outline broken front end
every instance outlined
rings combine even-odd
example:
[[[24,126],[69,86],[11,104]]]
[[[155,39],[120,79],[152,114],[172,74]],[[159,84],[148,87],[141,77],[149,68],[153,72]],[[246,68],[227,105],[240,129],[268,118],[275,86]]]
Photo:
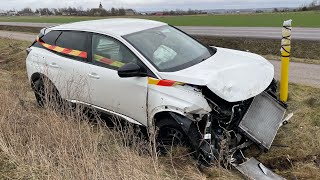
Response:
[[[218,162],[218,163],[226,165],[233,164],[240,172],[242,167],[248,168],[246,165],[257,162],[253,159],[247,161],[242,152],[251,145],[255,144],[263,150],[267,152],[270,148],[279,128],[284,124],[284,117],[286,110],[286,104],[279,101],[276,95],[276,83],[274,80],[267,89],[255,97],[239,102],[228,102],[216,95],[206,87],[202,88],[202,92],[212,108],[212,112],[202,117],[202,124],[198,124],[198,129],[202,130],[200,143],[198,143],[198,157],[202,164],[211,165]],[[268,169],[261,164],[260,170],[263,172],[267,173]],[[243,164],[246,160],[248,164]],[[265,168],[264,172],[261,168]]]

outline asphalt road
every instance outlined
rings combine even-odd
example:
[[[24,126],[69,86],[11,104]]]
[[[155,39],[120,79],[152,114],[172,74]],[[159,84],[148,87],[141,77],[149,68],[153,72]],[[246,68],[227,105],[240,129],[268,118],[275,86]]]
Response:
[[[290,65],[289,81],[293,83],[303,84],[320,88],[320,65],[291,62]],[[18,32],[6,31],[0,31],[0,37],[10,38],[18,40],[23,40],[33,42],[35,39],[36,35],[34,34],[27,34]],[[278,79],[280,78],[280,72],[281,62],[279,61],[275,61],[271,60],[270,62],[274,65],[275,69],[275,78]]]
[[[189,34],[194,35],[214,36],[231,37],[248,37],[255,38],[276,39],[281,39],[282,35],[282,28],[268,27],[214,27],[184,26],[180,26],[182,27],[178,27]],[[293,28],[292,33],[292,39],[307,40],[313,40],[320,41],[320,28]]]
[[[277,28],[273,27],[215,27],[193,26],[177,26],[182,30],[192,35],[214,36],[231,37],[245,37],[258,38],[281,39],[281,27]],[[320,41],[320,28],[294,28],[292,32],[292,39],[309,40],[315,40]],[[0,22],[0,25],[13,26],[37,27],[46,27],[53,26],[59,24],[51,23],[37,23],[15,22]]]
[[[27,41],[33,42],[36,38],[36,34],[17,32],[9,31],[0,31],[0,37],[13,39]]]
[[[40,27],[40,28],[53,26],[58,25],[60,24],[52,23],[39,23],[23,22],[0,22],[0,25],[13,26],[31,27]]]

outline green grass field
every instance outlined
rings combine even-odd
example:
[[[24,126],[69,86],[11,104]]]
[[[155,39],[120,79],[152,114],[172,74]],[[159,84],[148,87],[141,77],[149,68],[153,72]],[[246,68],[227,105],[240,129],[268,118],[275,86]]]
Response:
[[[293,19],[293,25],[296,27],[320,27],[320,11],[316,12],[306,12],[274,13],[252,14],[218,15],[208,15],[186,16],[130,16],[136,18],[142,18],[156,20],[168,23],[172,25],[179,26],[218,26],[233,27],[231,26],[240,27],[278,27],[282,25],[283,21],[289,19]],[[5,22],[29,22],[52,23],[65,23],[96,19],[107,18],[111,17],[72,17],[66,16],[32,17],[18,17],[0,17],[0,21]]]

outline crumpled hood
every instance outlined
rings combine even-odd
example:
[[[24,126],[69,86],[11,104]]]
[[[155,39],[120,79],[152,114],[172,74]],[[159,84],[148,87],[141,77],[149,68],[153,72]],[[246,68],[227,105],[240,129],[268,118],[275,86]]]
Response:
[[[217,48],[216,54],[202,62],[186,69],[174,72],[160,72],[159,74],[161,78],[195,85],[206,86],[217,95],[229,102],[234,102],[246,100],[259,94],[265,90],[270,84],[274,76],[274,66],[264,58],[256,54],[245,52],[222,48]]]

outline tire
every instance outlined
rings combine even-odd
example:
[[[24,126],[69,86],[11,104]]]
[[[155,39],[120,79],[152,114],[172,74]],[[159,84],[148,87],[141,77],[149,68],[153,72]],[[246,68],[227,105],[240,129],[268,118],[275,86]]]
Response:
[[[55,107],[60,107],[62,104],[62,99],[58,91],[51,81],[42,77],[38,79],[32,84],[32,85],[37,102],[40,107],[44,107],[48,106]]]
[[[208,159],[208,154],[211,150],[210,146],[203,146],[200,144],[201,140],[201,137],[199,132],[199,128],[195,123],[191,123],[190,128],[189,126],[188,132],[185,133],[180,125],[173,118],[169,116],[170,117],[164,117],[157,122],[156,125],[158,129],[158,132],[156,140],[157,141],[158,149],[161,153],[166,154],[173,146],[180,145],[184,146],[188,148],[192,154],[193,157],[198,160],[199,164],[201,164],[205,166],[209,166],[211,161],[211,160]],[[175,136],[177,133],[177,131],[179,135]]]
[[[161,153],[166,153],[174,146],[182,145],[182,146],[186,145],[187,136],[186,135],[181,127],[173,118],[169,117],[163,117],[163,118],[159,120],[156,124],[156,126],[158,129],[157,137],[156,138],[157,146],[159,149]]]

